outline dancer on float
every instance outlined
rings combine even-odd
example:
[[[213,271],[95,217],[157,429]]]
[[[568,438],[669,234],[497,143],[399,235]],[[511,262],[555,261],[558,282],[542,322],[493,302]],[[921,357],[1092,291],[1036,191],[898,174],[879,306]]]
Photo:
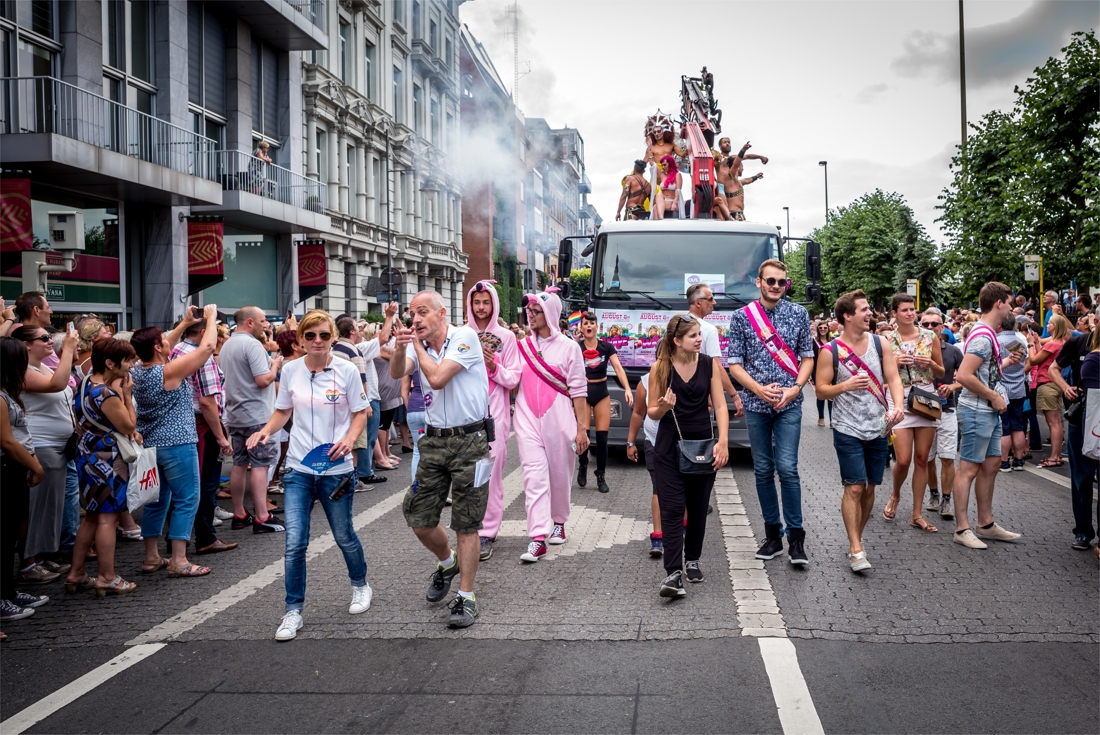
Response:
[[[684,218],[684,200],[682,194],[683,177],[679,172],[675,159],[669,154],[660,159],[660,168],[661,182],[657,190],[655,204],[653,211],[654,219],[659,220],[666,218]]]
[[[476,283],[467,295],[467,325],[478,333],[489,379],[489,411],[495,422],[495,440],[490,444],[491,456],[494,462],[490,477],[487,505],[482,527],[480,531],[480,561],[487,561],[492,555],[494,542],[499,530],[503,514],[503,472],[507,457],[507,443],[511,428],[510,391],[519,384],[521,363],[514,334],[499,323],[499,298],[492,280],[483,280]]]
[[[523,301],[532,333],[518,342],[522,371],[515,408],[514,423],[522,470],[526,501],[527,527],[531,541],[521,560],[534,563],[547,553],[547,544],[562,544],[566,542],[565,524],[569,518],[571,488],[575,456],[585,453],[588,448],[589,409],[586,402],[587,386],[584,375],[584,359],[579,345],[560,332],[558,325],[562,309],[562,303],[552,286],[546,292],[525,295]]]
[[[607,369],[609,362],[623,390],[627,405],[633,408],[633,396],[628,379],[618,357],[616,348],[607,342],[597,338],[597,314],[585,311],[581,319],[582,339],[577,341],[582,346],[587,386],[587,403],[592,409],[595,421],[597,468],[595,474],[598,492],[605,493],[610,492],[605,477],[608,452],[608,437],[610,425],[610,397],[607,385]],[[577,483],[581,488],[587,485],[588,452],[580,455]]]
[[[643,160],[635,160],[632,173],[625,177],[622,182],[622,191],[616,212],[616,222],[622,218],[625,204],[625,217],[629,220],[642,220],[649,219],[650,213],[645,206],[645,201],[651,197],[651,184],[644,176],[646,165]]]
[[[766,156],[746,153],[752,144],[747,141],[740,152],[731,158],[731,143],[729,137],[723,137],[719,142],[720,153],[715,155],[715,173],[717,184],[715,195],[715,213],[720,220],[726,220],[735,219],[731,212],[736,208],[731,207],[729,199],[735,191],[740,190],[740,206],[735,209],[741,213],[740,218],[743,219],[743,188],[738,179],[743,170],[743,161],[748,159],[759,160],[765,165],[769,162]]]

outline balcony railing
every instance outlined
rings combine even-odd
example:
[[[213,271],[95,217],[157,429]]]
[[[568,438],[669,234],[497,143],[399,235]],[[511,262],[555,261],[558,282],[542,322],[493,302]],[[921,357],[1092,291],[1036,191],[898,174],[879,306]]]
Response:
[[[217,176],[214,180],[221,182],[223,191],[243,191],[318,213],[325,213],[326,187],[324,183],[306,177],[279,166],[268,163],[250,154],[238,151],[214,151],[211,155],[214,170]]]
[[[592,189],[590,181],[586,174],[582,174],[580,180],[578,184],[578,193],[583,194],[588,194],[592,193]]]
[[[52,77],[0,77],[0,131],[5,134],[38,133],[56,134],[180,172],[215,180],[210,157],[215,148],[215,141]]]
[[[315,26],[325,32],[325,7],[324,0],[287,0],[290,6],[294,8],[303,15]]]

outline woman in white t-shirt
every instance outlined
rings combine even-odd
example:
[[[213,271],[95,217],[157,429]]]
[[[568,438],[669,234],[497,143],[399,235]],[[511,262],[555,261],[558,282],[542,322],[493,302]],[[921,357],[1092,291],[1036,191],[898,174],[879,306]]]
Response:
[[[355,440],[365,428],[367,401],[358,369],[349,361],[334,358],[331,347],[337,336],[334,320],[325,311],[315,310],[306,314],[296,331],[306,356],[283,365],[274,413],[268,423],[246,442],[249,449],[268,441],[294,415],[283,478],[286,537],[285,568],[286,612],[276,634],[276,641],[292,640],[301,627],[306,583],[306,552],[309,541],[311,512],[316,501],[321,504],[347,566],[352,588],[351,615],[367,611],[372,596],[363,549],[352,521],[355,474],[350,455]],[[345,492],[335,500],[330,496],[340,488]]]
[[[651,534],[651,543],[650,556],[656,558],[663,555],[663,537],[657,493],[653,448],[656,438],[659,421],[648,417],[648,390],[650,373],[646,372],[639,381],[634,398],[633,411],[627,438],[627,457],[634,462],[639,461],[636,440],[639,429],[644,433],[644,456],[647,469],[650,475],[653,491],[651,503],[651,516],[654,530]]]

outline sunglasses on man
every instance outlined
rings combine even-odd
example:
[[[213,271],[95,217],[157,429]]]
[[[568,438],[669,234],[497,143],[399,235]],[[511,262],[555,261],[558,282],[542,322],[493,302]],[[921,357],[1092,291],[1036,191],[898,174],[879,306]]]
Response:
[[[306,341],[311,342],[315,340],[319,336],[321,340],[326,342],[330,340],[332,336],[331,332],[326,331],[320,332],[313,332],[305,332],[303,336]]]
[[[773,287],[777,285],[783,286],[785,288],[789,288],[791,283],[790,279],[777,279],[773,277],[767,278],[759,278],[760,281],[770,287]]]

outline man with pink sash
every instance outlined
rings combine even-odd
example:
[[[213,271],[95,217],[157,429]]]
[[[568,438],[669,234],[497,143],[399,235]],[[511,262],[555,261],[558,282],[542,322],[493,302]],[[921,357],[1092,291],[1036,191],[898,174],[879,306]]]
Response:
[[[515,335],[508,329],[498,324],[499,300],[493,281],[485,280],[477,282],[467,295],[466,308],[469,326],[477,332],[480,339],[489,381],[489,411],[495,422],[495,439],[490,445],[493,466],[490,477],[487,506],[480,535],[480,561],[487,561],[493,553],[493,543],[499,531],[503,514],[503,471],[507,458],[507,444],[511,428],[510,391],[519,384],[521,361],[517,348]]]
[[[558,326],[562,309],[561,301],[552,288],[545,292],[526,295],[523,300],[532,334],[517,343],[522,368],[515,408],[514,424],[522,469],[526,500],[527,528],[531,541],[521,560],[536,563],[547,551],[547,544],[563,544],[566,540],[565,525],[569,517],[571,488],[576,456],[588,450],[589,409],[586,402],[587,388],[582,350],[575,341],[560,333]]]
[[[801,486],[798,471],[798,457],[802,412],[802,392],[813,369],[813,345],[809,317],[806,309],[782,297],[790,286],[785,263],[770,258],[760,265],[756,282],[761,298],[734,313],[731,322],[727,353],[731,378],[744,389],[743,402],[753,458],[757,492],[764,517],[766,541],[755,556],[759,559],[772,559],[782,554],[785,521],[791,563],[795,565],[809,564],[804,550],[805,532],[802,527]],[[782,498],[782,513],[775,483],[778,473]]]

